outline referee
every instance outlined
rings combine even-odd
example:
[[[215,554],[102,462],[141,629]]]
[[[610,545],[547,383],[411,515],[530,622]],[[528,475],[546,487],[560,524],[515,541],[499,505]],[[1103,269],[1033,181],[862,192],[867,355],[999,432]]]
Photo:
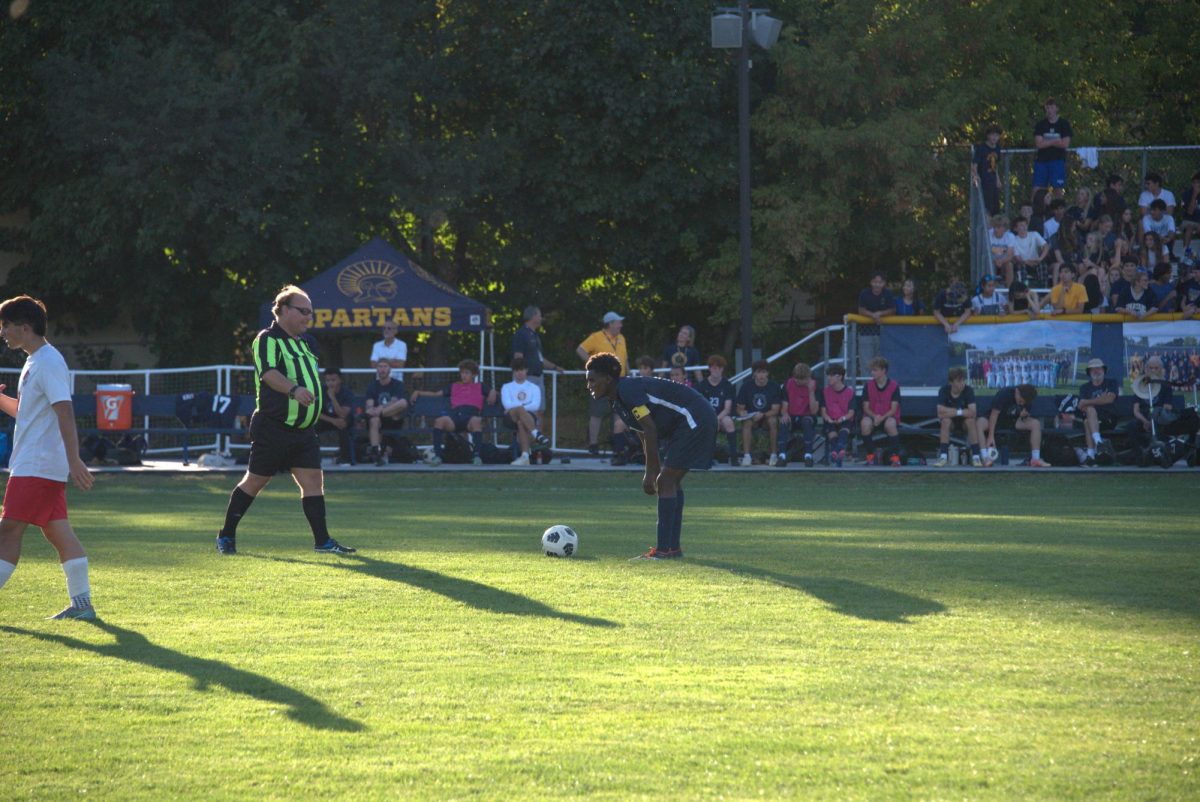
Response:
[[[322,384],[318,373],[317,360],[303,337],[313,319],[312,303],[306,292],[289,284],[276,295],[273,307],[274,323],[255,337],[253,348],[256,370],[256,409],[250,422],[251,448],[247,473],[232,493],[226,512],[225,522],[216,539],[217,550],[224,555],[236,554],[236,527],[257,495],[278,471],[289,470],[301,490],[303,511],[312,529],[316,552],[350,555],[357,550],[339,544],[328,534],[319,446],[315,429],[322,407]]]

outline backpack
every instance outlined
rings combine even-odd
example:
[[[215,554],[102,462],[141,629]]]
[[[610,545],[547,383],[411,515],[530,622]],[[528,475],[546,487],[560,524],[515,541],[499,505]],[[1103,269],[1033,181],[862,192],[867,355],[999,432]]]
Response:
[[[409,438],[401,435],[384,435],[382,443],[390,449],[389,463],[410,464],[421,460],[421,454]]]
[[[511,462],[512,458],[510,450],[501,448],[492,443],[483,443],[480,452],[481,459],[484,464],[492,465],[507,464]]]
[[[444,463],[451,464],[467,464],[472,462],[474,455],[472,447],[468,439],[459,433],[446,433],[442,458]]]

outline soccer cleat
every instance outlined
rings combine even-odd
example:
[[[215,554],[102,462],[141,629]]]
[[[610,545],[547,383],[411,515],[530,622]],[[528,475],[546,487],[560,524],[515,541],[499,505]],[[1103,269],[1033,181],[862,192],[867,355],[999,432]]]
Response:
[[[814,465],[814,459],[812,453],[806,453],[804,456],[804,463],[805,467],[812,468]]]
[[[866,466],[874,466],[876,463],[875,454],[872,452],[867,454],[865,462]]]
[[[624,466],[628,464],[628,460],[626,456],[622,454],[614,454],[610,461],[610,465],[615,466]]]
[[[599,445],[594,443],[588,445],[587,450],[589,455],[593,457],[598,457],[600,453]]]
[[[314,546],[314,551],[324,553],[343,555],[356,553],[356,549],[339,544],[336,540],[330,538],[323,544],[318,546]]]
[[[1090,456],[1085,457],[1083,464],[1084,467],[1095,467],[1097,463],[1095,457],[1088,455]]]
[[[530,460],[529,455],[523,453],[509,464],[516,466],[526,466],[530,465]]]
[[[231,537],[224,537],[218,536],[216,539],[216,548],[219,553],[225,555],[231,555],[236,554],[236,545],[235,538]]]
[[[845,450],[840,450],[834,453],[833,458],[835,467],[840,468],[844,467],[845,454]]]
[[[729,465],[732,467],[738,467],[739,463],[738,457],[734,454],[729,455]]]
[[[787,455],[783,451],[778,455],[777,466],[780,467],[786,467],[788,463]]]
[[[940,454],[936,461],[933,463],[935,467],[945,467],[949,464],[949,460],[948,455],[943,453],[944,454]]]
[[[981,455],[972,455],[971,459],[971,463],[972,467],[983,467],[984,464]]]
[[[986,468],[990,468],[995,464],[993,459],[989,457],[982,460],[982,466]]]
[[[381,449],[377,449],[374,456],[374,464],[378,467],[385,466],[387,463],[387,457],[385,452]]]
[[[431,456],[427,455],[425,459],[426,464],[432,467],[436,467],[442,465],[442,458],[434,454]]]
[[[768,467],[776,467],[778,464],[778,457],[775,453],[771,453],[768,459]]]
[[[740,463],[742,467],[748,467],[752,466],[753,462],[752,456],[748,453],[743,455]]]
[[[531,450],[535,452],[546,450],[550,448],[550,442],[549,438],[542,434],[539,434],[534,440]]]
[[[677,559],[682,557],[682,550],[659,550],[655,547],[651,547],[647,552],[634,557],[629,561],[646,560],[656,560]]]
[[[901,467],[901,461],[899,455],[893,454],[890,458],[889,463],[891,467]]]
[[[472,465],[479,466],[483,464],[483,462],[480,456],[477,455],[472,458]]]
[[[1039,458],[1034,459],[1030,459],[1029,463],[1029,467],[1038,468],[1048,468],[1053,466],[1051,464]]]
[[[64,620],[68,619],[79,620],[95,620],[97,616],[93,606],[79,607],[73,605],[64,609],[55,615],[48,618],[47,620]]]

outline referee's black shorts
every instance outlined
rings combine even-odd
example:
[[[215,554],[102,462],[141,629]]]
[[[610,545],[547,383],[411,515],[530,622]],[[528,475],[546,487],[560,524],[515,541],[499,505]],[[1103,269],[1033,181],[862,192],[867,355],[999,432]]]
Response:
[[[251,438],[251,445],[248,468],[249,472],[256,475],[270,477],[281,471],[289,471],[294,468],[321,469],[320,447],[315,428],[297,429],[267,417],[256,411],[252,417],[249,430]]]

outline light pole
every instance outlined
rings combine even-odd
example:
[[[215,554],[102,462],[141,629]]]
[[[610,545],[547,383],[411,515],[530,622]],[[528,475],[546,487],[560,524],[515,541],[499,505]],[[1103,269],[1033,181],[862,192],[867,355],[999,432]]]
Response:
[[[751,213],[749,79],[750,66],[749,41],[752,36],[762,49],[770,49],[777,41],[782,23],[778,20],[768,16],[765,9],[750,9],[748,0],[740,0],[738,8],[719,8],[712,19],[712,45],[717,48],[730,49],[735,47],[739,50],[738,65],[739,180],[739,249],[740,261],[742,369],[747,370],[753,362],[752,349]]]

